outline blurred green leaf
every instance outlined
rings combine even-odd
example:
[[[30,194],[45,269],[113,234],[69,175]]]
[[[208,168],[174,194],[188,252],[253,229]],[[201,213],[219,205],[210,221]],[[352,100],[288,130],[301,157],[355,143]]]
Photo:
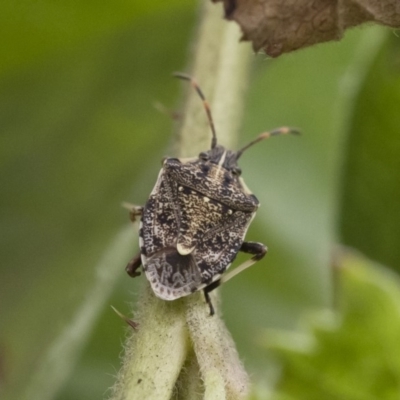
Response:
[[[186,4],[183,0],[175,0],[166,2],[159,0],[148,2],[119,0],[115,2],[93,1],[70,2],[66,1],[59,2],[45,1],[36,2],[4,0],[1,5],[0,22],[0,35],[2,42],[0,53],[0,75],[13,69],[24,67],[55,52],[61,55],[68,49],[81,45],[83,41],[102,38],[107,41],[107,36],[125,28],[129,29],[132,23],[144,16],[163,10],[173,9],[177,6]]]
[[[278,393],[271,397],[275,399],[334,400],[347,400],[398,399],[400,395],[400,317],[400,282],[398,277],[382,266],[372,263],[367,259],[351,253],[345,255],[340,259],[339,272],[341,285],[339,311],[335,313],[331,311],[319,312],[304,318],[301,333],[288,333],[276,331],[266,331],[264,339],[265,344],[283,363],[281,377],[277,386]]]
[[[351,78],[351,90],[365,76],[364,70],[379,48],[383,30],[376,27],[372,29],[353,31],[339,44],[335,43],[315,47],[274,60],[258,59],[253,80],[250,87],[241,144],[249,141],[261,132],[279,126],[286,125],[300,127],[303,135],[297,136],[275,137],[250,149],[240,160],[244,179],[262,204],[247,235],[248,240],[261,241],[269,247],[268,255],[248,271],[235,278],[222,288],[226,319],[242,353],[247,355],[246,360],[250,367],[264,372],[268,357],[258,351],[253,339],[262,328],[268,326],[291,328],[295,326],[298,317],[308,308],[329,307],[333,302],[333,285],[329,267],[331,260],[332,245],[336,240],[336,202],[338,182],[338,172],[341,166],[345,132],[343,127],[347,128],[349,101],[349,79]]]
[[[128,220],[127,212],[120,207],[122,201],[143,202],[150,191],[168,140],[172,122],[152,108],[152,104],[156,99],[171,105],[179,87],[170,76],[171,71],[181,69],[185,59],[187,38],[193,24],[193,8],[171,6],[168,12],[152,13],[129,27],[113,31],[100,39],[76,43],[74,48],[54,53],[31,67],[3,75],[0,81],[0,215],[1,225],[0,246],[2,255],[0,286],[0,345],[2,393],[8,399],[22,399],[36,372],[42,369],[49,352],[69,328],[84,305],[96,280],[96,266],[110,242]],[[125,264],[134,254],[138,245],[134,240],[130,254],[122,255],[110,269],[123,274]],[[114,342],[104,336],[100,355],[110,341],[113,345],[113,359],[117,364],[120,347],[119,337]],[[95,384],[97,394],[105,391],[111,382],[100,379],[101,384]],[[87,337],[95,321],[94,317],[81,334],[83,340]],[[121,325],[110,309],[106,307],[118,333]],[[101,300],[105,301],[113,287],[103,291]],[[170,32],[170,27],[178,19],[180,28]],[[124,301],[130,300],[130,290],[126,287]],[[156,55],[153,49],[157,43],[161,46]],[[129,288],[138,284],[129,279]],[[101,309],[96,308],[96,317]]]
[[[340,222],[342,242],[360,250],[370,257],[400,271],[400,196],[400,114],[398,105],[400,104],[400,46],[398,38],[392,35],[371,67],[357,96],[349,129],[348,144],[345,155],[345,163],[342,174],[342,192]]]

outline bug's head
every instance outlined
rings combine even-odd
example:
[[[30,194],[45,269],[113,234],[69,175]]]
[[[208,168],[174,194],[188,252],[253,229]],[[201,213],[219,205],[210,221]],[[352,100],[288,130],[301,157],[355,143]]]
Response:
[[[238,165],[238,161],[242,154],[249,148],[255,144],[272,136],[288,134],[300,134],[297,129],[286,127],[282,127],[271,131],[262,133],[258,137],[236,152],[226,149],[222,146],[217,144],[216,138],[214,135],[210,150],[199,153],[199,161],[206,164],[211,163],[217,165],[232,173],[233,176],[239,177],[241,174],[241,170]]]
[[[237,177],[241,175],[241,170],[238,164],[237,152],[232,151],[227,149],[220,145],[216,145],[216,146],[207,151],[199,153],[199,159],[200,163],[207,164],[211,163],[220,166],[226,170],[232,173],[232,175]]]

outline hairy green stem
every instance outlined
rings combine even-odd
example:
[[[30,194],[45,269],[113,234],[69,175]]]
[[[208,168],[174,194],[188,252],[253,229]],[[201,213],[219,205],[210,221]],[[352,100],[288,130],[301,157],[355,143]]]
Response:
[[[221,10],[214,5],[205,4],[202,21],[198,30],[198,39],[193,56],[193,60],[191,68],[191,74],[200,84],[211,106],[219,143],[227,147],[234,147],[241,121],[244,92],[247,86],[248,74],[251,57],[251,52],[249,46],[239,44],[240,32],[236,24],[226,22],[222,20]],[[199,103],[198,94],[188,87],[188,94],[185,102],[184,119],[178,134],[177,143],[177,154],[182,157],[195,156],[199,152],[210,147],[211,138],[209,125],[203,109]]]
[[[212,298],[218,312],[213,317],[209,317],[209,310],[201,293],[196,293],[185,298],[171,302],[166,302],[156,298],[147,284],[145,290],[140,298],[134,318],[139,324],[139,332],[132,332],[127,342],[122,367],[113,390],[112,400],[154,399],[158,400],[181,399],[239,399],[244,397],[248,390],[248,378],[239,359],[232,339],[219,315],[218,308],[218,299],[215,293]],[[199,83],[211,106],[217,132],[218,142],[228,147],[235,145],[240,123],[244,90],[246,86],[251,53],[247,46],[239,44],[240,35],[237,25],[222,20],[222,9],[205,0],[202,4],[201,18],[196,42],[193,51],[193,59],[190,73]],[[180,157],[195,157],[199,152],[210,148],[211,135],[205,112],[196,93],[187,85],[187,98],[184,105],[183,119],[174,144],[176,155]]]

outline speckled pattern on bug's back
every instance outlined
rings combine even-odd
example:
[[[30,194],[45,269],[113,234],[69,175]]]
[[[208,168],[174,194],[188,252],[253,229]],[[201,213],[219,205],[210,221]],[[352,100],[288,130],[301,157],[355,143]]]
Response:
[[[154,291],[159,297],[169,300],[181,297],[201,289],[219,278],[234,259],[241,246],[247,229],[258,206],[258,201],[254,196],[246,192],[237,179],[233,178],[231,173],[219,165],[199,160],[183,163],[176,159],[171,158],[166,160],[150,197],[144,208],[140,233],[140,242],[144,269]]]

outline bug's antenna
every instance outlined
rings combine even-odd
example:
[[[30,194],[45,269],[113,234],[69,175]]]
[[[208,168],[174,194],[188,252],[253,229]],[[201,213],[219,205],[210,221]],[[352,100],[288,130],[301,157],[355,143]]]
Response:
[[[195,80],[191,77],[188,75],[181,73],[177,73],[177,72],[172,75],[178,78],[189,81],[192,86],[197,92],[201,99],[203,103],[211,129],[212,133],[211,149],[215,148],[217,144],[217,138],[214,124],[209,104],[199,86]]]
[[[258,137],[236,152],[236,159],[239,159],[243,152],[247,150],[248,148],[261,141],[269,138],[273,136],[283,135],[288,134],[300,134],[299,130],[295,128],[285,127],[280,127],[282,128],[278,128],[271,131],[265,132],[259,135]]]

